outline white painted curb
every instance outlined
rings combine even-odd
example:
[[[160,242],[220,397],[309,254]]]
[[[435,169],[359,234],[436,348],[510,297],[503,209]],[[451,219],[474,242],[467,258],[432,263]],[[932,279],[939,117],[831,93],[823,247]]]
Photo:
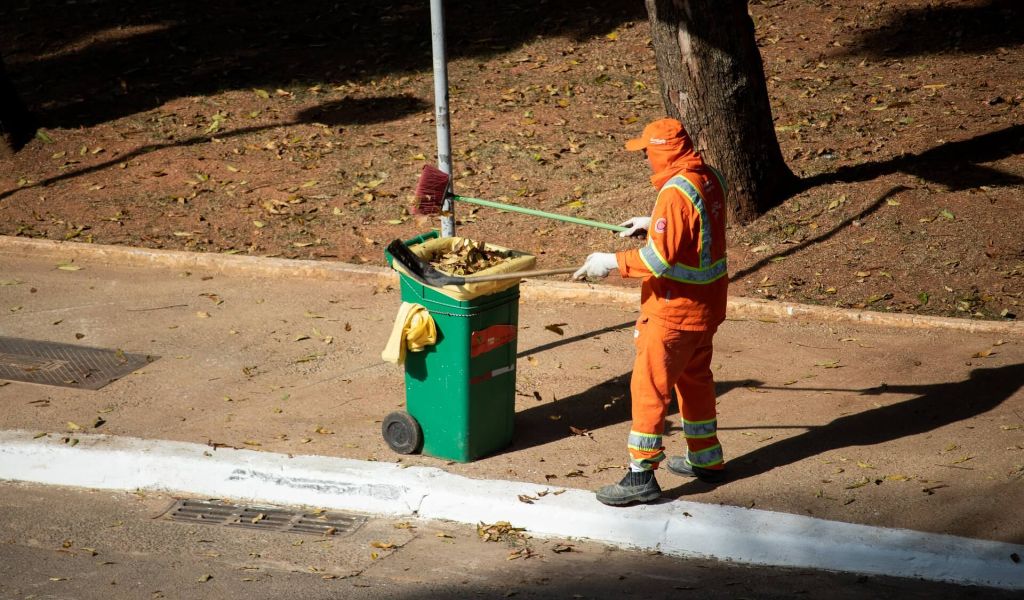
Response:
[[[0,431],[0,479],[92,488],[129,490],[142,489],[282,504],[295,504],[379,514],[447,520],[471,524],[507,521],[534,534],[557,537],[587,538],[620,546],[754,564],[809,568],[914,578],[1024,590],[1024,564],[1013,563],[1010,554],[1024,555],[1024,546],[941,535],[850,524],[781,513],[680,501],[616,509],[600,505],[590,491],[569,489],[558,495],[548,494],[529,504],[518,501],[518,495],[563,488],[517,482],[474,480],[432,468],[314,456],[289,456],[255,451],[212,448],[198,444],[82,434],[76,447],[61,442],[57,434],[38,438],[26,431]]]

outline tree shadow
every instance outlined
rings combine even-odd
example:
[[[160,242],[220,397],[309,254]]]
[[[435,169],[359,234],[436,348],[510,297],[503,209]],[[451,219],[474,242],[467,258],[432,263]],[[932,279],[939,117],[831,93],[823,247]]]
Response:
[[[966,140],[942,144],[919,154],[905,154],[888,160],[843,167],[833,172],[819,174],[801,180],[801,191],[825,184],[862,182],[897,172],[907,173],[928,181],[946,186],[951,192],[976,188],[983,186],[1014,185],[1024,184],[1023,177],[979,164],[999,160],[1024,152],[1024,125],[1014,125],[1003,129],[985,134]]]
[[[855,215],[851,216],[839,223],[832,229],[816,237],[805,240],[781,252],[766,257],[730,276],[730,282],[737,282],[755,273],[768,264],[777,259],[790,256],[808,247],[825,241],[834,236],[854,222],[865,218],[876,211],[887,199],[910,188],[900,185],[890,188],[869,205]]]
[[[1024,4],[1017,0],[991,0],[984,4],[969,6],[960,5],[916,8],[904,11],[889,23],[864,34],[852,48],[842,55],[866,54],[878,57],[904,57],[955,52],[970,54],[989,52],[1001,47],[1024,44]]]
[[[516,434],[511,445],[503,452],[514,452],[542,445],[572,436],[571,427],[590,431],[632,420],[629,388],[631,372],[626,372],[577,394],[517,412],[515,424]],[[753,380],[738,380],[734,381],[716,381],[715,388],[717,397],[722,397],[731,390],[740,387],[759,386],[761,382]],[[669,408],[669,416],[678,413],[678,405],[674,401]],[[623,442],[623,455],[625,460],[625,436]]]
[[[433,106],[423,100],[407,94],[392,96],[364,98],[359,99],[349,98],[328,102],[305,110],[299,113],[295,121],[287,125],[303,123],[320,123],[331,126],[379,123],[398,119],[404,116],[424,111]]]
[[[23,189],[48,186],[61,181],[72,179],[100,171],[149,153],[169,148],[186,147],[209,143],[213,137],[223,140],[304,123],[321,123],[332,126],[351,124],[371,123],[396,118],[408,113],[420,111],[425,103],[418,99],[403,95],[399,96],[362,99],[345,99],[316,106],[300,112],[294,121],[220,131],[215,134],[203,134],[171,142],[145,145],[102,162],[41,180],[34,183],[0,192],[0,201]]]
[[[728,461],[729,477],[720,487],[730,482],[754,476],[834,450],[855,446],[869,446],[923,433],[982,414],[998,406],[1024,386],[1024,363],[994,368],[973,369],[966,380],[952,383],[886,386],[864,390],[864,394],[894,393],[919,394],[916,398],[838,418],[825,425],[812,428],[805,432],[762,447]],[[708,484],[692,481],[666,492],[666,497],[675,498],[708,489]]]
[[[201,96],[233,89],[267,88],[367,81],[387,75],[406,75],[428,72],[431,66],[429,3],[406,0],[379,0],[372,2],[336,0],[221,2],[182,0],[132,4],[117,0],[66,2],[62,0],[15,0],[0,7],[0,51],[8,57],[11,74],[28,105],[39,114],[45,126],[70,128],[88,126],[156,108],[173,98]],[[512,49],[539,36],[565,36],[572,42],[606,33],[625,21],[644,18],[642,3],[528,0],[496,3],[480,0],[446,1],[447,46],[450,59],[483,58]]]

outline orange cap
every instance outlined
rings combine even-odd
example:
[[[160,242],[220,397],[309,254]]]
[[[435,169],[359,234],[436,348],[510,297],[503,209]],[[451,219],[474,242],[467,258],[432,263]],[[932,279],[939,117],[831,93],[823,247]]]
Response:
[[[687,139],[688,135],[681,122],[672,118],[664,118],[652,122],[645,127],[640,137],[628,140],[625,144],[625,148],[631,151],[644,150],[650,146],[673,145],[681,143]]]

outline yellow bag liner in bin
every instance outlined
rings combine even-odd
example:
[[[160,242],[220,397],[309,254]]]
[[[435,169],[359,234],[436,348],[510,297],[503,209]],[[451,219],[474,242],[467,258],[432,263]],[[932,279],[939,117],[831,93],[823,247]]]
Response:
[[[455,300],[466,301],[482,296],[497,293],[518,285],[522,280],[515,278],[505,280],[471,283],[463,285],[449,285],[431,288]],[[468,277],[507,273],[532,269],[536,263],[536,257],[531,254],[510,249],[489,243],[484,243],[483,248],[489,251],[506,252],[510,258],[500,264],[475,272]],[[428,262],[436,256],[453,251],[466,238],[458,237],[433,238],[409,248],[412,252]],[[393,264],[395,269],[407,275],[407,270],[396,260]]]

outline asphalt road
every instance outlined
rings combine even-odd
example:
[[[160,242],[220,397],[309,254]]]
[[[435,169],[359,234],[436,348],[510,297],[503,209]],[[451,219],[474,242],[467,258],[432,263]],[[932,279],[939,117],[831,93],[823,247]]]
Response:
[[[484,526],[500,539],[488,542],[472,527],[448,523],[370,518],[355,532],[329,537],[175,522],[165,512],[175,499],[165,495],[95,491],[8,483],[0,484],[0,598],[7,599],[196,599],[328,598],[421,600],[448,598],[733,598],[1016,598],[1011,592],[902,579],[774,568],[760,568],[616,549],[584,541],[531,538],[492,523]]]

